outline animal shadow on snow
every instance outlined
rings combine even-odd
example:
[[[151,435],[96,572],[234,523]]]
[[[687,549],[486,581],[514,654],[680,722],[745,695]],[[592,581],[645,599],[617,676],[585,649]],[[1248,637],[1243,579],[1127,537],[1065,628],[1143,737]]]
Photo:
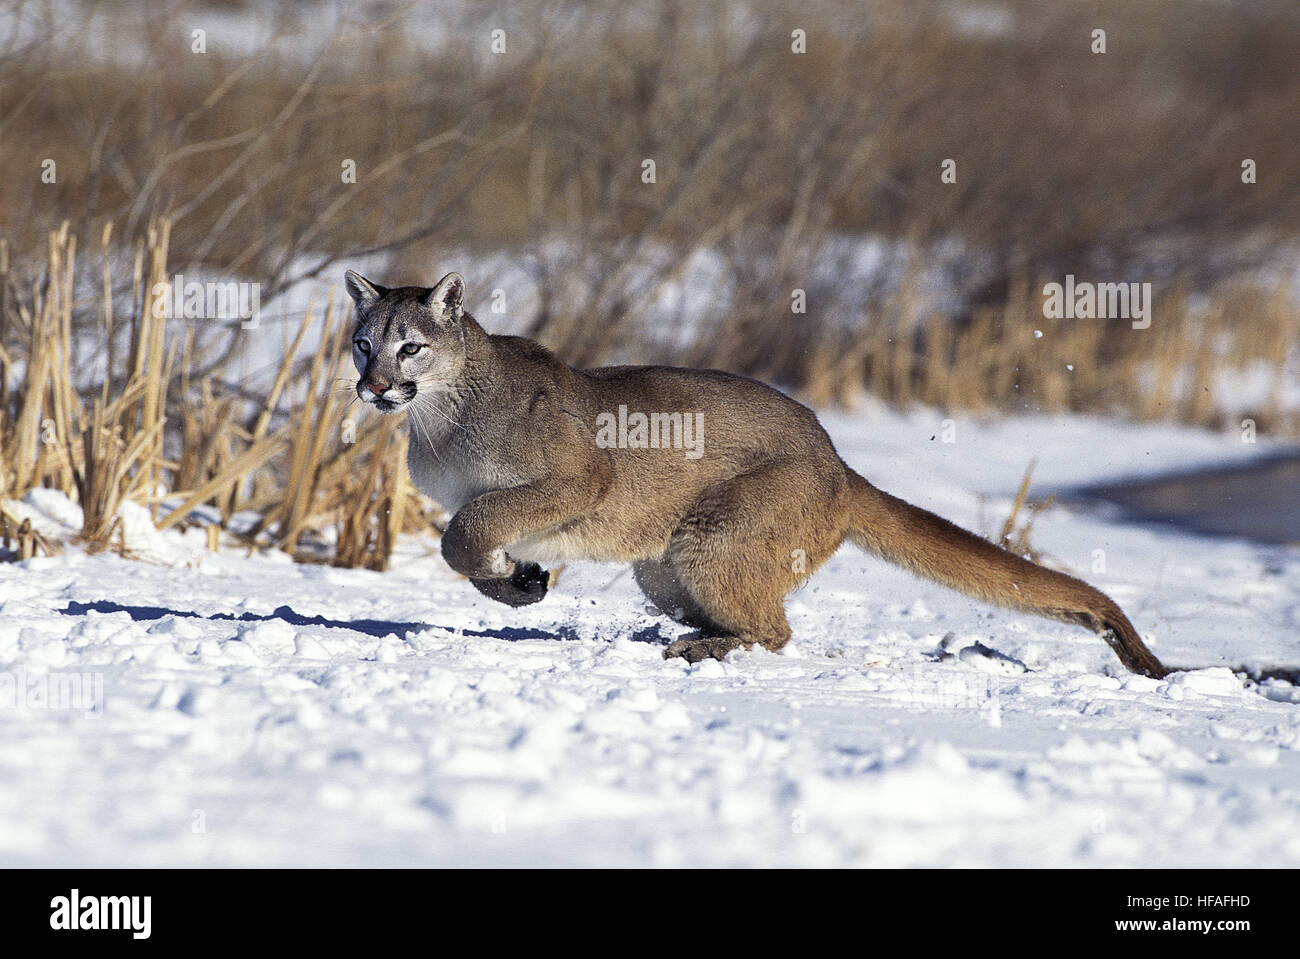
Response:
[[[192,611],[141,605],[127,605],[105,600],[86,602],[71,602],[59,613],[80,617],[90,612],[106,613],[127,612],[134,621],[151,621],[173,616],[226,621],[250,622],[278,620],[297,627],[325,627],[351,630],[379,638],[392,634],[403,637],[409,632],[422,632],[430,628],[446,629],[466,636],[492,638],[513,641],[544,639],[577,639],[577,633],[570,627],[562,627],[553,632],[538,629],[514,627],[475,629],[456,629],[425,622],[400,622],[374,619],[334,620],[319,616],[306,616],[282,605],[269,614],[245,612],[238,615],[227,613],[202,614]]]

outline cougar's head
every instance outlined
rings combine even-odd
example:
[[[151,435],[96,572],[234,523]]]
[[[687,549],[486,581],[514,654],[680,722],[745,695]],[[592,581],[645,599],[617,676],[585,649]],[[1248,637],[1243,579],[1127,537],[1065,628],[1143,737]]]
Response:
[[[346,289],[356,305],[357,322],[352,339],[352,358],[359,375],[356,391],[359,398],[383,413],[397,412],[422,394],[443,391],[455,382],[465,362],[463,315],[464,280],[458,273],[449,273],[434,288],[408,287],[390,289],[374,284],[350,269],[345,275]]]

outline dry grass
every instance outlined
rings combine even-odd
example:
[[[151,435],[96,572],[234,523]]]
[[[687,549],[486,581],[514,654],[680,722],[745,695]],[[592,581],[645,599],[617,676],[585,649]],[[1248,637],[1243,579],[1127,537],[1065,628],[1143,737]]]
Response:
[[[21,364],[7,350],[0,353],[0,377],[7,389],[0,407],[0,501],[18,499],[35,486],[59,489],[80,503],[84,518],[80,538],[90,551],[125,547],[120,508],[128,499],[150,507],[160,530],[194,521],[200,506],[218,515],[207,536],[210,548],[223,529],[255,548],[277,547],[301,558],[320,558],[323,543],[333,538],[337,545],[328,558],[342,565],[384,569],[399,531],[428,527],[427,507],[409,488],[395,421],[389,420],[345,443],[340,403],[348,315],[329,302],[323,317],[323,347],[312,357],[301,403],[272,425],[290,382],[298,350],[315,317],[305,316],[291,349],[283,357],[265,406],[250,403],[235,394],[217,396],[212,377],[197,385],[180,376],[180,396],[169,390],[179,357],[189,351],[169,335],[167,317],[155,315],[154,294],[167,279],[168,222],[162,220],[136,252],[129,350],[106,369],[101,386],[82,397],[70,364],[77,244],[66,225],[49,236],[48,282],[29,295],[12,295],[14,336],[28,344]],[[6,508],[0,522],[6,550],[14,538],[19,559],[57,548]],[[249,528],[236,528],[231,521],[250,510],[261,517]],[[0,246],[0,282],[5,281],[3,250]],[[169,439],[179,455],[166,456]]]
[[[471,5],[446,27],[454,55],[415,43],[401,16],[345,26],[316,57],[289,57],[275,46],[238,56],[212,35],[208,54],[191,54],[182,42],[211,9],[201,2],[171,4],[165,14],[86,4],[86,24],[0,47],[0,500],[45,485],[80,499],[92,549],[112,546],[123,501],[148,505],[162,528],[213,523],[218,533],[309,558],[382,569],[398,530],[427,527],[429,504],[409,489],[392,423],[342,439],[345,311],[333,303],[300,318],[286,343],[250,339],[233,325],[153,321],[151,285],[177,271],[260,283],[263,303],[303,276],[334,275],[368,255],[389,256],[388,282],[430,282],[445,251],[535,250],[560,237],[573,252],[537,262],[543,311],[529,332],[575,365],[597,365],[615,356],[728,369],[782,383],[816,404],[854,401],[865,390],[895,404],[924,403],[950,411],[1081,410],[1223,427],[1251,417],[1261,432],[1300,437],[1300,415],[1282,401],[1300,358],[1300,321],[1285,280],[1265,281],[1255,268],[1300,236],[1299,10],[1290,0],[1224,6],[1173,0],[1001,0],[1010,25],[1003,33],[961,27],[957,3],[752,0],[743,19],[686,0],[590,0],[576,17],[555,14],[576,4],[552,3]],[[737,292],[673,352],[656,347],[644,310],[699,250],[716,254],[737,282]],[[901,288],[870,290],[860,316],[833,315],[834,281],[811,282],[835,240],[870,233],[916,251]],[[1133,331],[1125,321],[1046,320],[1041,286],[1069,274],[1096,281],[1154,281],[1153,326]],[[936,312],[918,289],[928,257],[954,240],[982,265],[953,278],[954,305]],[[238,381],[236,360],[250,343],[282,360],[267,395]],[[1266,370],[1268,393],[1248,409],[1220,391],[1226,374]],[[507,13],[509,53],[488,55],[489,31]],[[792,289],[808,289],[810,312],[792,320]],[[1088,51],[1096,26],[1108,30],[1108,53]],[[807,30],[808,53],[791,53],[790,31]],[[940,181],[941,160],[957,160],[957,183]],[[1240,182],[1244,157],[1257,162],[1258,183]],[[657,183],[641,182],[644,158],[656,160]],[[57,161],[55,182],[40,179],[45,160]],[[356,183],[339,175],[355,159]],[[645,260],[667,257],[648,277]]]
[[[1065,569],[1063,564],[1047,556],[1031,544],[1031,537],[1034,524],[1038,516],[1052,508],[1056,501],[1054,496],[1043,500],[1031,500],[1029,494],[1034,469],[1037,461],[1032,459],[1027,467],[1010,510],[996,533],[985,534],[986,538],[1000,547],[1037,564],[1059,569]],[[986,529],[985,518],[985,496],[978,497],[979,529]]]
[[[133,322],[130,354],[125,358],[124,384],[117,396],[110,396],[107,386],[88,402],[76,391],[71,367],[76,240],[65,225],[49,235],[46,283],[33,288],[29,302],[14,296],[16,316],[6,315],[3,322],[9,342],[26,341],[23,366],[17,370],[14,356],[0,354],[0,380],[13,391],[4,395],[0,418],[4,441],[0,449],[0,496],[16,497],[35,486],[52,486],[78,498],[84,516],[81,537],[92,551],[108,547],[117,528],[121,503],[152,488],[159,478],[165,416],[168,358],[162,347],[162,324],[152,321],[150,286],[161,277],[166,255],[166,230],[150,232],[148,272],[140,280],[142,310]],[[0,284],[8,281],[6,256],[0,250]]]
[[[30,518],[17,516],[7,505],[0,503],[0,547],[3,551],[3,558],[23,561],[42,554],[49,556],[58,555],[61,550],[58,543],[50,540],[34,528]]]
[[[1134,331],[1127,320],[1054,320],[1043,317],[1042,298],[1031,294],[1043,286],[1014,282],[1004,303],[975,310],[968,320],[942,315],[919,316],[906,291],[853,333],[824,339],[807,356],[802,392],[812,404],[851,403],[864,390],[895,405],[921,403],[947,410],[993,411],[1030,409],[1044,412],[1093,411],[1148,420],[1173,420],[1218,429],[1235,428],[1244,416],[1255,420],[1260,431],[1286,437],[1300,437],[1300,410],[1286,407],[1282,399],[1300,360],[1300,318],[1297,307],[1283,291],[1246,283],[1224,283],[1194,311],[1184,288],[1176,287],[1154,301],[1152,327]],[[1222,373],[1245,373],[1255,363],[1269,371],[1265,400],[1243,407],[1232,395],[1223,393]]]
[[[1176,0],[1002,1],[1010,26],[1000,34],[960,26],[961,5],[888,0],[871,5],[753,0],[745,26],[716,7],[671,0],[557,2],[482,4],[445,24],[457,56],[414,43],[402,15],[344,27],[314,60],[279,55],[274,46],[247,57],[177,48],[190,26],[206,23],[204,3],[174,4],[163,18],[98,7],[72,51],[48,41],[0,53],[0,131],[7,145],[0,187],[0,235],[10,240],[15,284],[30,285],[44,264],[44,235],[66,220],[84,237],[117,223],[119,247],[147,243],[149,223],[165,216],[173,223],[168,256],[175,269],[259,281],[265,301],[303,275],[335,274],[343,261],[386,251],[394,282],[429,282],[445,250],[532,249],[559,235],[577,244],[572,256],[540,264],[544,311],[530,333],[576,365],[597,365],[615,355],[734,370],[803,389],[815,403],[849,399],[864,388],[891,401],[957,408],[1095,410],[1216,424],[1247,413],[1264,428],[1297,434],[1274,400],[1296,361],[1296,308],[1281,285],[1233,293],[1230,282],[1300,235],[1300,136],[1299,9],[1288,0],[1224,6]],[[936,244],[957,238],[987,262],[954,288],[963,304],[941,315],[921,315],[913,286],[878,296],[860,317],[830,315],[826,290],[809,290],[811,311],[792,322],[790,290],[805,288],[831,237],[870,233],[915,243],[917,272]],[[719,252],[739,281],[738,296],[676,353],[656,352],[642,316],[658,282],[700,249]],[[1112,322],[1045,322],[1037,290],[1067,273],[1098,280],[1156,280],[1156,325],[1142,336]],[[1213,373],[1262,351],[1280,383],[1265,408],[1242,412],[1214,393]],[[198,383],[221,371],[239,339],[200,330],[181,372]],[[510,23],[508,54],[487,53],[491,25]],[[652,278],[640,267],[651,247],[677,257]],[[140,66],[103,56],[113,46],[138,52]],[[808,31],[808,53],[790,52],[792,27]],[[1107,53],[1090,52],[1091,30],[1107,29]],[[957,160],[957,183],[941,183],[939,162]],[[1258,183],[1240,182],[1243,157],[1257,162]],[[656,160],[657,183],[641,182],[642,159]],[[57,182],[39,181],[43,160],[57,160]],[[356,160],[357,182],[342,182],[342,160]],[[1195,295],[1216,301],[1208,312],[1186,307]],[[579,266],[597,278],[589,287],[571,282]],[[103,322],[89,309],[73,325]]]
[[[303,62],[268,49],[251,58],[190,53],[176,39],[204,21],[205,4],[174,4],[167,13],[97,10],[72,57],[46,43],[9,53],[0,81],[7,168],[23,174],[0,179],[0,231],[25,250],[65,218],[83,235],[112,220],[133,240],[156,215],[175,222],[174,261],[262,277],[273,291],[293,249],[348,256],[380,247],[406,251],[411,268],[448,240],[480,247],[526,242],[558,232],[582,233],[592,249],[653,234],[689,247],[708,236],[724,240],[768,230],[776,263],[753,304],[784,298],[802,270],[800,244],[830,231],[875,232],[920,239],[960,235],[1003,260],[984,298],[1015,277],[1076,262],[1100,248],[1119,256],[1165,232],[1188,244],[1186,269],[1215,270],[1202,254],[1231,232],[1300,227],[1296,103],[1300,80],[1293,68],[1300,14],[1289,0],[1223,6],[1178,0],[1003,1],[1014,25],[1002,36],[959,29],[954,4],[888,0],[870,5],[754,0],[749,31],[716,6],[673,0],[592,0],[578,19],[552,16],[558,4],[488,4],[447,25],[460,56],[413,44],[401,17],[345,28],[318,59]],[[511,12],[511,53],[494,58],[485,51],[499,7]],[[1260,182],[1246,190],[1236,176],[1244,155],[1259,162]],[[642,157],[656,158],[660,182],[647,189],[638,176]],[[140,52],[140,67],[102,55],[111,43]],[[1100,24],[1108,29],[1108,53],[1089,53],[1089,33]],[[789,33],[794,24],[808,31],[809,51],[792,55]],[[43,185],[36,174],[47,157],[59,161],[58,182]],[[958,159],[957,184],[940,183],[939,160]],[[357,184],[340,182],[343,158],[358,160]]]

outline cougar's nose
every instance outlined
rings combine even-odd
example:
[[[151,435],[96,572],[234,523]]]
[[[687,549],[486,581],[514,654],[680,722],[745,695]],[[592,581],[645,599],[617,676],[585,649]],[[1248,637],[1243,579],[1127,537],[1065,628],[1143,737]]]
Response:
[[[376,381],[371,381],[366,384],[367,387],[374,395],[379,396],[386,392],[390,388],[390,384],[386,384]]]

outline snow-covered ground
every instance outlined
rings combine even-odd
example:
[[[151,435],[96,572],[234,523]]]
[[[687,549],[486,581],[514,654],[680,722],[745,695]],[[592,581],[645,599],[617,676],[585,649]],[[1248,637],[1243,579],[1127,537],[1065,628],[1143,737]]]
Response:
[[[1160,682],[1125,674],[1105,645],[1084,630],[989,609],[845,548],[788,605],[796,637],[784,653],[736,652],[724,663],[663,661],[662,644],[682,630],[647,613],[630,577],[614,567],[570,564],[545,602],[518,611],[489,602],[443,565],[433,537],[406,538],[389,573],[294,565],[278,553],[248,557],[235,544],[209,554],[201,531],[159,534],[133,522],[128,535],[141,560],[77,552],[0,566],[0,865],[940,865],[1275,866],[1300,864],[1300,690],[1283,682],[1247,683],[1224,667],[1300,665],[1300,550],[1119,525],[1102,513],[1055,507],[1037,518],[1032,543],[1115,596],[1166,663],[1197,668]],[[1225,434],[1076,417],[1020,417],[984,423],[925,410],[902,414],[873,408],[823,417],[847,461],[879,485],[971,527],[1000,525],[1029,459],[1038,457],[1034,491],[1249,458],[1272,448]],[[48,532],[66,534],[77,508],[48,492],[22,503]]]

